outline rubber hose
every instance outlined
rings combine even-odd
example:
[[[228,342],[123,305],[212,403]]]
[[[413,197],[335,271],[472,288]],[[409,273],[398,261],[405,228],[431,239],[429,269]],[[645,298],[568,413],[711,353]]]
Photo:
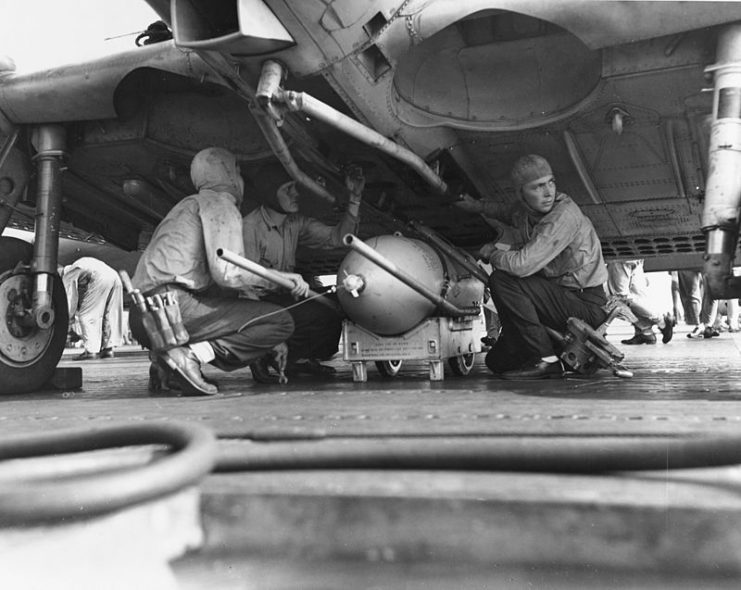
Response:
[[[217,452],[216,439],[210,431],[198,425],[173,421],[108,427],[92,430],[68,430],[29,436],[13,437],[0,441],[0,460],[35,457],[139,445],[168,445],[171,453],[142,466],[80,476],[29,482],[17,481],[0,485],[0,526],[19,525],[25,526],[72,518],[96,516],[165,496],[197,483],[214,468]]]
[[[573,441],[554,441],[553,437],[510,440],[438,440],[434,439],[394,440],[329,440],[297,442],[249,442],[238,444],[221,444],[216,468],[219,472],[312,469],[402,469],[499,471],[586,474],[624,471],[682,469],[741,464],[741,436],[727,437],[678,439],[666,438],[655,440],[608,440],[598,437]]]

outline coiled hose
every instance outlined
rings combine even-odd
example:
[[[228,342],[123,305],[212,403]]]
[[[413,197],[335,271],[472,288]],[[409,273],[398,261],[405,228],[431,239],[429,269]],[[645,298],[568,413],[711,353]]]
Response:
[[[136,445],[168,445],[170,453],[143,466],[78,476],[34,481],[15,481],[0,484],[0,526],[29,525],[72,518],[96,516],[167,495],[197,483],[214,468],[217,452],[216,439],[209,430],[195,424],[172,422],[148,423],[109,427],[93,430],[72,430],[8,438],[0,441],[0,460],[15,459],[89,451]]]

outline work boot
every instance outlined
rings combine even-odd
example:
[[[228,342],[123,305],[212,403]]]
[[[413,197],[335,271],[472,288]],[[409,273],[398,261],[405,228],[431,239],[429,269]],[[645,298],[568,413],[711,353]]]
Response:
[[[562,378],[564,373],[563,367],[560,361],[550,362],[541,359],[533,363],[524,366],[523,368],[504,372],[499,375],[502,379],[513,380],[548,379]]]
[[[266,384],[275,384],[279,383],[280,377],[276,374],[271,374],[270,369],[270,359],[266,356],[260,358],[253,362],[249,366],[254,380],[259,383]]]
[[[318,376],[332,376],[336,374],[336,369],[330,366],[321,364],[317,359],[308,359],[295,362],[286,369],[286,373],[293,376],[303,374]]]
[[[284,384],[288,382],[286,375],[288,348],[285,342],[277,345],[269,352],[249,365],[255,382],[266,384]],[[271,368],[275,370],[277,374],[271,374],[270,370]]]
[[[79,355],[75,356],[73,360],[81,361],[90,360],[96,360],[100,358],[100,355],[97,353],[92,353],[88,351],[85,351]]]
[[[703,338],[705,339],[709,339],[713,337],[717,337],[721,334],[714,328],[709,326],[707,327],[706,327],[702,333]]]
[[[639,333],[641,332],[635,334],[631,339],[621,340],[621,343],[627,345],[654,344],[656,344],[657,340],[655,335],[651,333]]]
[[[99,355],[101,359],[110,358],[114,358],[115,356],[115,352],[114,354],[113,348],[109,347],[105,348],[100,351]]]
[[[218,388],[214,385],[206,381],[201,371],[200,362],[189,348],[185,347],[177,347],[166,351],[163,354],[169,367],[178,373],[178,374],[192,389],[186,387],[182,390],[184,394],[206,395],[214,395],[218,393]]]
[[[664,314],[664,327],[658,329],[662,334],[662,343],[666,344],[666,343],[670,342],[673,336],[673,329],[676,322],[669,314]]]
[[[186,382],[161,359],[154,359],[150,365],[149,372],[148,391],[151,393],[159,393],[169,391],[188,394],[190,385]],[[203,375],[203,380],[207,383],[212,385],[218,387],[217,382]]]

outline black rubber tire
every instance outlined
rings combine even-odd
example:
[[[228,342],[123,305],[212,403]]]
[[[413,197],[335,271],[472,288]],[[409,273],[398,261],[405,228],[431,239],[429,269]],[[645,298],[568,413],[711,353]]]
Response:
[[[403,360],[388,360],[386,361],[375,361],[376,367],[380,374],[386,377],[395,377],[399,372],[403,363]]]
[[[0,394],[11,394],[26,393],[38,390],[51,378],[64,350],[68,328],[68,315],[66,295],[61,278],[55,274],[53,281],[53,290],[52,303],[55,314],[55,321],[45,347],[39,355],[23,364],[13,363],[0,351]],[[33,245],[17,238],[0,237],[0,274],[15,268],[19,261],[29,262],[33,255]],[[7,302],[0,301],[0,321],[5,321]]]
[[[453,373],[458,376],[465,376],[469,374],[475,363],[475,354],[469,354],[449,358],[448,363]]]

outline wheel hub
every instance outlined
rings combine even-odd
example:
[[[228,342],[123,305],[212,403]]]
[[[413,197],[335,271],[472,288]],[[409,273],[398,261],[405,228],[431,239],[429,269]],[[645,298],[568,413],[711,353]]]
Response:
[[[43,354],[49,346],[53,333],[53,329],[41,329],[36,326],[28,312],[31,306],[28,295],[31,281],[30,277],[26,275],[12,275],[0,283],[0,318],[0,353],[7,363],[25,364],[33,361]]]

